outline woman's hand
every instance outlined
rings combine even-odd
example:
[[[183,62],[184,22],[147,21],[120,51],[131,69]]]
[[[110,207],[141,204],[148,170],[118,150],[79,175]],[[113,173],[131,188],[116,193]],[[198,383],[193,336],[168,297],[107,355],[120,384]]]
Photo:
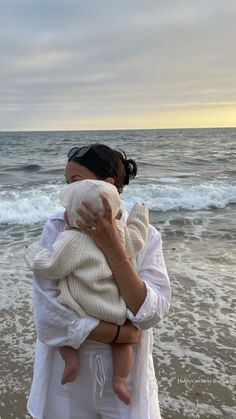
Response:
[[[135,327],[128,319],[125,324],[122,326],[121,326],[118,338],[116,341],[116,343],[131,344],[135,344],[139,341],[141,334],[140,330]]]
[[[118,246],[118,247],[122,246],[119,236],[115,221],[112,217],[112,210],[110,205],[107,199],[103,195],[102,200],[104,207],[104,216],[97,210],[88,202],[84,201],[83,204],[87,211],[88,212],[83,211],[82,209],[78,209],[77,212],[81,218],[76,221],[81,230],[87,234],[92,237],[95,242],[106,255],[109,255],[112,249],[114,249],[114,245]]]
[[[84,207],[88,210],[88,214],[79,208],[77,211],[83,221],[78,220],[77,222],[82,231],[91,236],[97,245],[102,250],[106,257],[112,272],[120,293],[129,309],[135,314],[138,312],[144,301],[147,293],[145,284],[142,278],[140,277],[127,256],[125,248],[121,241],[115,221],[112,218],[112,210],[108,200],[104,197],[101,198],[104,206],[104,215],[101,215],[92,205],[87,202],[83,203]]]

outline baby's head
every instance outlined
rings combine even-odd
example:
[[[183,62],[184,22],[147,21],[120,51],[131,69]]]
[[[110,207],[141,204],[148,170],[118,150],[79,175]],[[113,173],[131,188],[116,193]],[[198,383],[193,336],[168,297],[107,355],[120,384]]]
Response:
[[[87,211],[82,202],[86,200],[88,202],[96,209],[103,214],[104,212],[104,208],[101,197],[105,196],[109,202],[112,209],[112,214],[113,218],[115,218],[120,208],[120,197],[116,187],[110,183],[100,180],[95,180],[89,179],[75,182],[67,185],[61,189],[59,196],[61,203],[65,207],[67,215],[67,220],[70,227],[78,228],[77,224],[77,220],[80,218],[76,210],[80,208],[85,212]]]

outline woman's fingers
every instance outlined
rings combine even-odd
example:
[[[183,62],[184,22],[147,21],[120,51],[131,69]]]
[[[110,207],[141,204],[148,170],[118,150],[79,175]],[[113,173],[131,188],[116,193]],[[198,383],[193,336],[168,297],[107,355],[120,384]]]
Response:
[[[101,197],[102,202],[104,206],[104,217],[108,219],[111,219],[112,217],[112,209],[110,204],[107,198],[103,195]],[[89,202],[85,201],[83,201],[83,204],[88,211],[96,218],[99,216],[101,216],[101,213],[92,206]]]
[[[86,224],[88,224],[101,218],[105,218],[108,220],[112,220],[112,209],[109,202],[105,196],[101,197],[104,207],[104,214],[102,217],[101,213],[88,202],[87,201],[83,201],[83,205],[87,210],[87,212],[83,211],[81,208],[77,209],[77,212],[81,217]]]
[[[100,215],[99,211],[94,208],[89,202],[85,201],[82,202],[82,203],[84,207],[88,210],[91,215],[90,214],[90,218],[95,219]],[[84,212],[83,209],[82,211]]]
[[[80,227],[81,231],[89,235],[94,234],[92,233],[96,232],[96,224],[94,224],[91,226],[90,227],[86,225],[79,221],[77,221],[78,227]]]
[[[97,227],[97,223],[94,217],[90,215],[85,212],[80,208],[75,211],[78,213],[79,217],[77,220],[77,225],[81,230],[82,231],[89,235],[90,235],[95,232]]]
[[[112,219],[112,209],[110,204],[108,200],[105,196],[103,196],[101,197],[104,207],[104,217],[108,219]]]
[[[90,215],[84,211],[80,208],[76,210],[76,211],[83,221],[85,225],[86,224],[91,226],[93,225],[95,221],[95,217]]]
[[[115,228],[115,224],[113,223],[112,210],[110,205],[106,197],[102,196],[101,198],[104,206],[104,210],[103,214],[98,210],[92,206],[89,202],[83,201],[84,210],[80,208],[76,210],[79,216],[77,222],[78,227],[85,233],[89,235],[96,241],[97,245],[105,251],[106,248],[110,248],[114,240],[114,236],[116,233]]]

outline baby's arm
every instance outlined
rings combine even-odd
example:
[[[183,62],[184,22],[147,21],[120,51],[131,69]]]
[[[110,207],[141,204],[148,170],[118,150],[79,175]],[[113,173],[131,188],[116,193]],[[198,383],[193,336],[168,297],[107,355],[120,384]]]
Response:
[[[25,259],[30,269],[34,271],[39,273],[47,278],[57,280],[65,277],[74,270],[73,261],[76,259],[73,257],[75,250],[76,246],[74,245],[75,241],[75,237],[69,235],[67,231],[62,231],[58,236],[52,247],[51,251],[40,246],[39,242],[35,242],[26,248]]]
[[[145,244],[147,240],[148,233],[149,219],[149,212],[148,208],[141,204],[135,204],[132,209],[127,220],[127,225],[120,225],[118,220],[117,223],[117,227],[121,234],[121,238],[124,244],[127,254],[129,258],[133,257],[143,249]]]
[[[54,347],[59,347],[64,345],[71,346],[77,349],[85,340],[91,332],[91,339],[102,341],[103,328],[103,324],[97,319],[87,316],[83,318],[67,307],[58,303],[56,297],[57,283],[41,275],[35,271],[33,285],[33,301],[34,317],[37,335],[41,345],[45,344]],[[40,245],[46,249],[51,250],[58,235],[63,230],[64,224],[61,216],[48,220],[44,228],[40,241]],[[105,331],[109,337],[108,342],[114,338],[116,327],[110,324],[104,324],[108,327]]]

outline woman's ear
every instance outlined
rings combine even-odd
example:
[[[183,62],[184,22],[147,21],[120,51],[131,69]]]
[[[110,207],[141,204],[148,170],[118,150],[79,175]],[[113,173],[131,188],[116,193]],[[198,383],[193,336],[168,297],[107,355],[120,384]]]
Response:
[[[108,177],[104,179],[104,181],[113,185],[115,184],[115,182],[113,178],[112,177]]]

